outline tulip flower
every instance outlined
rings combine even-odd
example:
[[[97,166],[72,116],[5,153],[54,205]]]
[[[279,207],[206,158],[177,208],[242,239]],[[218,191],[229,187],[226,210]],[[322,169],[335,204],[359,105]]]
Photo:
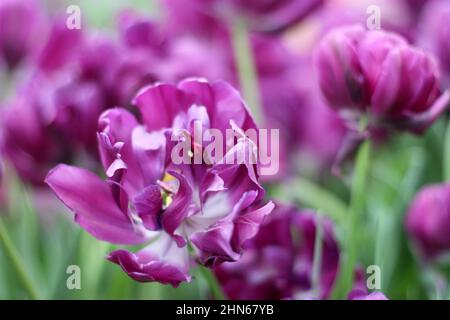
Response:
[[[125,247],[110,253],[107,259],[121,266],[128,275],[138,281],[155,281],[176,286],[183,281],[189,281],[189,247],[199,263],[207,266],[213,266],[226,261],[235,261],[240,258],[243,243],[255,235],[265,216],[271,212],[274,206],[271,202],[261,207],[264,190],[258,182],[258,168],[245,157],[241,163],[218,162],[190,164],[175,162],[171,153],[178,144],[171,137],[178,137],[181,141],[195,135],[194,121],[200,121],[205,128],[214,128],[224,133],[227,129],[240,131],[256,127],[237,91],[224,82],[209,83],[204,80],[184,80],[177,86],[166,84],[158,84],[142,89],[134,100],[140,111],[143,120],[140,124],[132,114],[120,107],[104,112],[99,121],[98,141],[101,159],[106,173],[106,182],[85,169],[60,164],[48,174],[46,181],[56,194],[75,214],[75,221],[88,232],[100,240],[120,245],[141,245],[141,249],[136,254]],[[235,156],[237,152],[252,145],[250,139],[241,136],[236,145],[223,155],[224,159]],[[194,157],[200,146],[194,139],[188,154]]]
[[[369,126],[375,128],[386,127],[410,131],[416,133],[422,133],[447,107],[450,97],[449,92],[440,93],[440,74],[436,63],[432,56],[408,44],[404,38],[392,33],[381,31],[366,31],[362,26],[349,26],[336,29],[327,34],[319,45],[315,54],[315,61],[320,87],[325,98],[331,107],[340,111],[350,113],[350,117],[357,117],[364,115],[368,117]]]
[[[223,289],[231,299],[303,299],[312,297],[323,299],[329,296],[332,287],[337,274],[339,259],[339,249],[334,236],[331,222],[327,219],[322,219],[323,236],[322,257],[319,275],[319,281],[318,288],[313,288],[313,269],[314,251],[317,228],[317,215],[307,210],[300,211],[295,208],[281,205],[277,205],[276,209],[266,220],[257,235],[246,243],[243,257],[238,262],[219,265],[215,270]],[[318,289],[315,297],[313,290]]]
[[[39,45],[38,38],[43,29],[45,31],[45,24],[43,20],[41,9],[39,6],[39,1],[29,0],[5,0],[0,2],[0,65],[5,65],[8,70],[12,70],[32,55],[35,49]]]
[[[3,140],[5,155],[16,169],[23,180],[36,185],[42,185],[47,172],[59,162],[73,163],[83,158],[93,166],[97,163],[97,146],[96,135],[98,118],[107,108],[119,105],[127,105],[140,87],[156,80],[148,55],[142,52],[129,50],[104,37],[88,38],[80,33],[76,33],[55,22],[53,29],[39,56],[38,65],[32,71],[23,88],[16,90],[20,92],[7,107],[3,119]],[[71,47],[77,45],[76,49]]]
[[[448,231],[450,227],[450,211],[448,210],[450,202],[450,185],[448,184],[426,186],[420,190],[410,205],[405,221],[407,230],[413,241],[416,245],[421,256],[427,260],[434,259],[450,250],[450,237]]]
[[[437,0],[435,1],[429,1],[424,8],[424,11],[421,17],[419,43],[434,53],[438,57],[445,80],[444,85],[446,88],[450,87],[450,28],[449,24],[450,14],[450,2]]]
[[[41,185],[47,171],[54,165],[69,155],[58,144],[58,137],[52,134],[51,124],[47,122],[46,114],[39,103],[41,95],[44,91],[40,91],[44,88],[48,88],[44,82],[40,81],[39,91],[34,85],[30,85],[20,91],[24,94],[20,94],[2,113],[1,125],[2,131],[2,148],[5,157],[16,170],[19,176],[24,180],[36,185]]]

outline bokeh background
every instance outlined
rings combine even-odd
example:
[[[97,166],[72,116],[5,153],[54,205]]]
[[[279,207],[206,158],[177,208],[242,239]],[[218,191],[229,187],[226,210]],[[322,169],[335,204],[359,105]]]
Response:
[[[133,281],[121,269],[103,258],[115,246],[97,240],[73,222],[73,215],[60,203],[43,182],[46,172],[61,161],[95,169],[95,145],[91,145],[88,124],[99,116],[72,114],[78,107],[105,109],[130,102],[134,87],[159,81],[176,82],[186,77],[204,77],[211,80],[224,79],[239,88],[251,111],[268,127],[280,129],[281,170],[278,176],[263,179],[268,199],[306,209],[313,209],[330,218],[339,247],[344,248],[348,238],[346,213],[352,190],[352,160],[342,163],[340,175],[332,174],[332,168],[349,128],[328,105],[318,90],[312,55],[326,32],[342,25],[358,23],[366,27],[368,5],[375,4],[381,8],[382,29],[399,33],[415,45],[422,47],[439,57],[428,44],[431,37],[424,31],[427,25],[423,6],[427,1],[349,1],[330,0],[282,30],[260,30],[257,19],[233,19],[225,9],[225,22],[216,29],[198,12],[188,16],[198,1],[106,0],[53,1],[47,0],[38,5],[44,24],[51,25],[67,19],[66,8],[73,4],[81,7],[83,43],[75,38],[51,39],[48,25],[40,29],[40,23],[17,16],[11,20],[18,37],[28,37],[31,48],[18,63],[3,62],[0,69],[0,95],[1,137],[3,142],[0,217],[6,240],[0,251],[0,299],[28,299],[34,290],[34,298],[53,299],[211,299],[220,283],[201,268],[193,268],[193,281],[175,288],[157,283],[141,283]],[[442,254],[430,263],[422,258],[405,227],[405,218],[412,200],[423,186],[446,182],[450,177],[450,132],[448,128],[448,116],[445,112],[425,133],[418,135],[399,132],[392,134],[381,133],[374,143],[363,194],[364,212],[356,225],[357,265],[363,270],[371,264],[381,268],[381,291],[390,299],[450,299],[448,280],[450,265],[446,249],[450,249],[449,231]],[[68,106],[59,120],[68,131],[56,133],[49,144],[46,137],[48,130],[36,125],[31,105],[35,105],[45,117],[63,105]],[[135,46],[132,41],[143,34],[130,32],[129,26],[135,21],[144,21],[156,26],[152,33],[145,33],[148,47]],[[66,285],[70,264],[81,268],[81,290],[69,290]],[[6,17],[0,14],[0,34],[7,29]],[[448,210],[441,223],[450,227],[450,215]],[[438,48],[450,47],[448,43],[436,44]],[[24,278],[33,286],[27,289]],[[442,68],[443,79],[449,74]],[[346,299],[345,294],[332,297]],[[97,65],[102,73],[97,78]],[[55,143],[55,135],[63,140]],[[5,4],[0,0],[0,12]],[[443,81],[442,90],[449,84]]]

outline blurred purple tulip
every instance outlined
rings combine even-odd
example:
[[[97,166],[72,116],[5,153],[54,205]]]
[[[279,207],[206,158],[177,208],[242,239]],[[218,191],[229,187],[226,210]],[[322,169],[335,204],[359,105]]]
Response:
[[[70,63],[78,57],[79,51],[83,46],[83,42],[85,38],[81,29],[67,29],[65,20],[61,17],[53,21],[44,43],[39,49],[36,59],[36,63],[39,69],[46,73],[50,73],[56,71]]]
[[[178,82],[185,78],[194,77],[201,77],[212,81],[220,79],[229,79],[230,72],[223,62],[228,53],[224,48],[224,34],[217,38],[208,40],[191,35],[173,35],[161,26],[132,12],[126,11],[120,15],[120,28],[122,37],[122,41],[128,50],[128,54],[131,58],[142,57],[146,62],[140,67],[150,69],[153,77],[153,82],[159,81],[170,82]]]
[[[41,101],[45,99],[47,86],[44,81],[40,81],[38,89],[35,85],[30,85],[21,90],[21,94],[14,100],[10,106],[3,111],[1,122],[2,122],[2,147],[4,155],[15,168],[20,177],[24,180],[36,185],[41,185],[46,174],[52,165],[65,160],[62,158],[69,155],[64,153],[64,148],[59,148],[58,140],[59,136],[53,133],[52,126],[47,120],[47,113],[45,109],[41,108]]]
[[[3,140],[5,155],[16,169],[22,179],[35,185],[42,185],[47,172],[58,163],[74,163],[80,160],[94,168],[97,162],[97,140],[96,135],[98,118],[105,109],[119,105],[127,106],[132,98],[142,86],[154,82],[157,78],[152,68],[152,60],[145,52],[130,50],[104,37],[89,37],[74,30],[69,30],[58,20],[54,24],[47,43],[43,45],[36,68],[28,70],[26,85],[19,91],[16,97],[5,111],[3,122]]]
[[[433,1],[434,0],[405,0],[407,4],[410,8],[412,12],[419,13],[423,10],[424,6]],[[442,0],[444,1],[446,0]]]
[[[282,31],[287,28],[300,21],[323,4],[324,0],[305,0],[301,1],[291,0],[232,0],[227,2],[214,0],[196,0],[188,2],[177,0],[162,0],[169,17],[168,27],[179,32],[185,32],[185,27],[193,33],[214,35],[222,29],[227,29],[227,23],[235,23],[235,19],[240,18],[244,18],[251,29],[260,32],[277,32]],[[225,25],[221,24],[225,21]]]
[[[121,108],[108,110],[100,117],[98,139],[100,154],[107,178],[105,182],[85,169],[63,165],[59,165],[48,174],[46,181],[57,195],[75,214],[75,220],[84,229],[100,240],[123,245],[144,245],[143,249],[135,253],[122,249],[110,253],[107,259],[120,265],[129,276],[138,281],[158,281],[176,286],[181,282],[190,280],[189,272],[188,243],[192,246],[199,262],[207,266],[212,266],[225,261],[236,261],[240,257],[243,243],[256,234],[263,219],[274,207],[272,203],[260,206],[265,191],[258,182],[257,166],[246,161],[239,164],[175,164],[172,160],[171,153],[174,143],[169,137],[180,134],[180,138],[193,135],[193,121],[200,120],[205,127],[219,129],[224,133],[226,129],[231,129],[230,121],[243,130],[256,127],[237,91],[224,82],[209,83],[201,80],[185,80],[178,85],[158,84],[143,89],[136,97],[134,101],[139,108],[143,121],[141,125],[132,114]],[[248,138],[228,151],[223,157],[231,157],[249,143]],[[192,148],[194,155],[196,151],[195,143]]]
[[[34,50],[39,44],[39,38],[45,28],[45,24],[42,15],[41,9],[39,5],[40,1],[28,0],[4,0],[0,2],[0,67],[3,63],[8,70],[13,70],[26,59],[33,54]]]
[[[317,227],[317,215],[307,210],[301,211],[292,207],[277,205],[276,209],[266,220],[257,235],[246,243],[243,257],[236,263],[225,263],[215,268],[216,273],[224,291],[230,299],[303,299],[314,296],[312,285],[312,271],[314,255],[315,238]],[[324,299],[328,297],[332,288],[337,273],[339,260],[339,249],[334,236],[331,222],[327,219],[322,219],[322,226],[324,231],[323,236],[322,264],[320,270],[320,283],[316,298]]]
[[[398,33],[410,40],[414,40],[417,23],[415,14],[409,8],[409,0],[360,0],[356,1],[329,1],[323,10],[318,14],[317,19],[321,26],[322,32],[327,32],[336,27],[353,24],[362,24],[368,28],[379,28],[385,31],[390,31]],[[380,20],[376,21],[376,9],[379,9],[380,16]],[[380,22],[380,25],[376,26],[375,22]]]
[[[345,124],[334,110],[329,109],[320,98],[320,90],[313,80],[314,76],[309,57],[300,56],[295,54],[288,49],[284,42],[277,38],[253,33],[250,38],[259,85],[259,90],[266,127],[280,130],[280,169],[278,175],[265,178],[272,180],[282,178],[290,174],[295,174],[306,161],[299,161],[299,159],[312,159],[317,169],[321,170],[333,163],[347,129]],[[229,48],[228,57],[233,83],[239,83],[235,58]]]
[[[337,110],[346,110],[358,115],[365,114],[369,116],[370,125],[376,127],[391,127],[416,133],[422,133],[447,107],[450,97],[449,91],[442,94],[439,89],[440,74],[434,59],[429,55],[411,46],[401,37],[392,33],[381,31],[367,31],[360,26],[350,26],[336,29],[330,32],[323,40],[317,49],[315,56],[315,62],[321,89],[328,103]]]
[[[450,249],[450,237],[448,231],[450,227],[450,213],[449,209],[450,201],[450,185],[446,184],[427,186],[420,190],[410,205],[405,221],[407,230],[416,245],[420,253],[426,260],[435,258],[449,251]]]
[[[166,15],[166,19],[164,23],[167,34],[174,35],[193,34],[211,39],[214,39],[216,36],[224,31],[224,26],[221,25],[220,21],[215,14],[213,8],[216,0],[193,0],[188,3],[188,2],[181,0],[161,0],[162,5]]]
[[[422,45],[433,52],[438,57],[442,71],[445,77],[444,87],[449,88],[450,86],[450,26],[449,22],[450,16],[450,1],[434,0],[436,1],[429,1],[424,8],[424,9],[421,19],[420,28],[421,32],[419,42]]]
[[[313,11],[320,7],[325,2],[322,0],[308,0],[304,1],[286,0],[232,0],[230,2],[234,11],[234,14],[244,16],[251,28],[258,31],[271,32],[281,31],[294,24],[300,21]]]

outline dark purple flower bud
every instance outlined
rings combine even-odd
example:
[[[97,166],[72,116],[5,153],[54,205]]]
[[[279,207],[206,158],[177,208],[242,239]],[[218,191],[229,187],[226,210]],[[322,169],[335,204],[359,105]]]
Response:
[[[241,131],[256,127],[237,91],[224,82],[209,83],[203,80],[184,80],[177,86],[166,84],[158,84],[142,89],[133,101],[139,108],[143,122],[139,123],[132,114],[121,108],[107,110],[99,119],[98,143],[102,163],[107,177],[105,182],[87,170],[60,164],[48,174],[46,181],[56,194],[75,214],[75,220],[84,229],[100,240],[122,245],[143,245],[143,249],[134,254],[123,248],[110,253],[109,260],[120,265],[129,276],[138,281],[158,281],[176,286],[183,281],[189,281],[189,243],[198,261],[208,267],[226,261],[237,261],[241,255],[243,243],[256,234],[263,219],[275,206],[271,203],[261,206],[265,191],[258,182],[258,165],[245,157],[237,163],[227,161],[243,149],[247,150],[253,143],[248,137],[240,136],[235,146],[226,151],[218,162],[201,161],[197,163],[175,161],[172,152],[179,142],[192,137],[188,157],[196,157],[200,149],[208,146],[211,142],[195,140],[197,129],[196,124],[199,120],[203,129],[217,129],[225,136],[227,130]]]
[[[329,104],[334,108],[341,111],[346,110],[359,116],[364,115],[369,117],[370,127],[391,127],[416,133],[421,133],[445,110],[450,99],[450,95],[447,91],[441,94],[439,87],[440,74],[435,61],[430,55],[411,46],[401,37],[392,33],[381,31],[367,31],[360,26],[350,26],[336,29],[330,32],[323,40],[317,49],[315,59],[319,82],[322,92]]]
[[[40,81],[39,91],[32,85],[26,87],[4,111],[2,115],[2,146],[4,155],[15,169],[21,178],[26,181],[36,185],[42,185],[46,173],[53,165],[63,160],[63,155],[54,140],[58,137],[52,135],[51,125],[48,121],[46,110],[40,108],[40,102],[44,95],[39,95],[38,92],[46,92],[43,88],[47,88],[44,81]]]
[[[443,86],[450,87],[450,26],[449,22],[450,16],[450,2],[446,1],[437,0],[433,1],[429,1],[425,7],[421,18],[420,35],[419,43],[434,53],[438,57],[442,71],[445,77],[445,82]]]
[[[243,257],[238,262],[222,264],[215,269],[218,278],[225,292],[230,299],[303,299],[312,297],[323,299],[329,296],[332,287],[337,274],[339,259],[339,249],[333,233],[331,222],[327,219],[322,219],[323,236],[322,263],[320,268],[318,288],[314,288],[312,279],[315,241],[317,229],[317,215],[310,211],[300,211],[295,208],[278,205],[276,209],[265,221],[258,234],[246,243]]]
[[[410,205],[406,218],[406,228],[423,258],[428,259],[432,259],[450,250],[450,237],[448,231],[450,227],[450,213],[449,209],[450,199],[450,185],[446,184],[427,186],[420,191]]]
[[[18,66],[22,61],[30,56],[39,44],[39,38],[43,30],[45,29],[38,1],[30,0],[5,0],[0,2],[0,66],[4,63],[8,70],[12,70]]]

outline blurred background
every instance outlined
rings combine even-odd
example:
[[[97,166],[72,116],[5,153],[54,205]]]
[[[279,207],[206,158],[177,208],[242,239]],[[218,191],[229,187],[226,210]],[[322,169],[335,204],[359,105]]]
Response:
[[[285,11],[282,24],[275,15],[276,6],[269,10],[273,14],[270,20],[262,20],[258,14],[235,14],[225,6],[216,8],[213,15],[205,14],[199,1],[171,0],[23,1],[23,8],[8,14],[6,9],[11,0],[0,0],[0,125],[1,155],[0,218],[2,222],[3,242],[0,252],[0,299],[66,299],[208,299],[213,297],[211,281],[200,269],[193,268],[193,281],[175,288],[157,283],[138,283],[129,278],[121,269],[103,258],[116,246],[96,240],[73,222],[73,216],[56,198],[43,181],[47,172],[59,163],[71,163],[99,172],[95,134],[99,113],[114,106],[130,107],[132,98],[140,87],[159,81],[176,82],[187,77],[204,77],[210,80],[224,79],[239,88],[254,116],[263,127],[280,129],[280,173],[276,176],[263,179],[267,198],[301,208],[319,210],[331,218],[339,247],[344,247],[347,238],[345,213],[352,189],[351,161],[341,163],[341,176],[332,175],[332,169],[349,129],[336,111],[328,106],[319,91],[312,58],[315,48],[327,32],[339,26],[357,23],[366,27],[371,14],[367,9],[370,5],[380,6],[381,28],[400,34],[411,42],[439,56],[429,43],[431,39],[424,30],[425,1],[338,0],[320,1],[303,11],[298,19],[291,19]],[[424,262],[405,229],[405,215],[414,196],[425,185],[445,182],[450,176],[450,139],[447,125],[448,115],[444,114],[423,135],[399,134],[377,137],[370,159],[370,167],[364,194],[364,214],[357,225],[358,263],[363,270],[370,265],[378,265],[382,271],[381,291],[391,299],[438,299],[450,297],[447,279],[450,271],[447,250],[432,263]],[[69,30],[65,25],[70,4],[81,8],[81,30]],[[67,282],[73,264],[81,269],[81,289],[68,289]],[[442,71],[443,78],[448,77],[448,71]],[[442,89],[449,87],[444,79]]]

